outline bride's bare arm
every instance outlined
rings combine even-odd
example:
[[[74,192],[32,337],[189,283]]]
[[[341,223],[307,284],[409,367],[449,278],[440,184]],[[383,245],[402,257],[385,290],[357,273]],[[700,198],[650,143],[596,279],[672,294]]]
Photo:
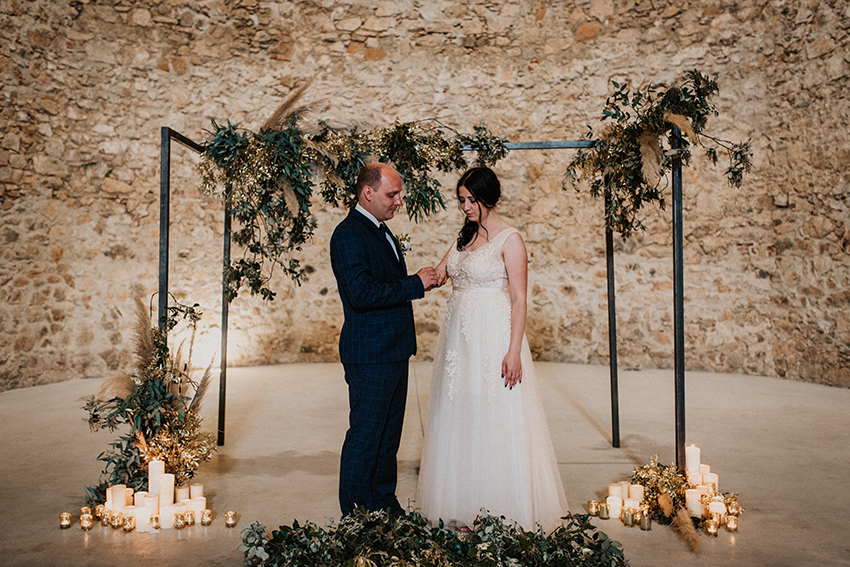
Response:
[[[527,315],[527,252],[521,236],[516,233],[509,236],[502,248],[502,254],[505,264],[508,277],[511,305],[511,330],[509,350],[502,362],[502,373],[505,381],[505,385],[511,388],[521,382],[522,377],[521,350]]]
[[[438,286],[445,284],[448,278],[447,273],[447,264],[449,252],[451,251],[451,247],[446,253],[440,263],[436,267],[437,274],[438,278]]]

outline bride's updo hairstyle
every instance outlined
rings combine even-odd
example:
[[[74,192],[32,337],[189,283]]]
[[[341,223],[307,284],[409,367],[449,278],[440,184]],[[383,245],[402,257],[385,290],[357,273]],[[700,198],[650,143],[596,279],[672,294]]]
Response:
[[[484,167],[476,167],[468,170],[462,175],[457,184],[456,190],[458,194],[461,186],[465,187],[475,199],[478,204],[492,210],[500,198],[501,194],[500,183],[496,175],[491,169]],[[457,241],[457,249],[460,250],[474,239],[478,231],[478,222],[472,221],[467,216],[460,231]]]

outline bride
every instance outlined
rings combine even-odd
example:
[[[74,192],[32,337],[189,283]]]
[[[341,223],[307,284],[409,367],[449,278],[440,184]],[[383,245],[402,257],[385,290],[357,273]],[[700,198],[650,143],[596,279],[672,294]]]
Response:
[[[430,416],[421,459],[418,500],[423,515],[436,524],[439,518],[447,524],[470,526],[483,507],[496,516],[504,516],[530,531],[540,526],[548,533],[560,524],[560,518],[569,511],[537,385],[529,347],[524,333],[526,320],[527,254],[521,235],[493,210],[501,195],[500,184],[494,172],[487,168],[473,168],[464,173],[456,185],[459,205],[466,218],[458,238],[437,267],[442,283],[450,276],[454,287],[446,308],[446,318],[435,350],[430,400]]]

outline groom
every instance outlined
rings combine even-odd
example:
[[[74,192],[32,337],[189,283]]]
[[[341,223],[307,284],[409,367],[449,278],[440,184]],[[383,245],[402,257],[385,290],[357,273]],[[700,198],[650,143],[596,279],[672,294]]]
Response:
[[[438,284],[435,268],[423,268],[410,277],[398,244],[385,224],[401,205],[402,180],[394,169],[382,163],[372,163],[360,170],[356,184],[358,203],[335,229],[330,244],[331,261],[344,311],[344,322],[340,337],[339,352],[349,390],[349,426],[341,453],[339,495],[341,510],[345,516],[361,505],[368,510],[388,509],[397,515],[403,512],[395,493],[397,478],[397,455],[402,429],[407,389],[409,357],[416,353],[416,340],[411,300],[423,298],[424,292]]]

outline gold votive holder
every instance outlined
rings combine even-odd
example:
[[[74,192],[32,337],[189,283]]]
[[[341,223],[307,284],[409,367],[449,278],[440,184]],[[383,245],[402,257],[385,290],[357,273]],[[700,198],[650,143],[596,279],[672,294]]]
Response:
[[[633,527],[635,524],[635,510],[632,508],[624,508],[621,517],[623,524],[627,527]]]
[[[589,500],[587,504],[588,511],[589,515],[594,516],[598,515],[599,506],[599,502],[595,500]]]
[[[123,532],[132,532],[135,528],[135,516],[128,516],[123,518]]]
[[[741,505],[736,501],[732,501],[727,506],[727,511],[728,515],[733,516],[740,516],[741,512]]]
[[[72,517],[70,513],[65,512],[60,514],[60,529],[66,529],[70,528],[71,524],[71,519]]]
[[[80,510],[80,515],[92,514],[92,511],[90,507],[81,507]]]
[[[101,526],[105,527],[109,527],[111,524],[111,518],[112,512],[108,510],[104,510],[101,516],[100,520]]]
[[[725,520],[725,524],[724,527],[727,532],[734,533],[738,532],[738,526],[739,518],[738,516],[728,515]]]
[[[93,514],[82,514],[80,517],[80,526],[83,531],[88,531],[92,529],[93,523]]]
[[[179,530],[185,528],[186,522],[184,513],[176,513],[174,516],[174,528]]]
[[[649,513],[641,513],[638,525],[642,531],[647,531],[651,530],[652,524],[652,519]]]
[[[212,522],[212,511],[209,509],[205,509],[201,511],[200,523],[204,526],[210,526]]]
[[[712,519],[705,522],[705,530],[708,537],[717,537],[719,527],[719,523]]]
[[[123,513],[117,512],[113,512],[110,516],[110,526],[114,529],[119,529],[123,527],[124,518]]]
[[[94,519],[97,521],[101,521],[102,518],[104,513],[105,507],[103,504],[99,504],[95,506],[94,507],[93,511]]]
[[[184,513],[184,519],[187,526],[194,526],[196,521],[196,514],[194,510],[189,510]]]
[[[155,513],[150,515],[150,525],[152,529],[159,530],[161,527],[161,522],[159,513]]]
[[[226,527],[230,528],[235,527],[237,522],[236,515],[236,511],[227,511],[225,514],[225,523]]]
[[[600,503],[598,507],[598,514],[597,514],[600,519],[609,519],[609,509],[607,504],[605,503]]]
[[[716,512],[709,513],[707,520],[715,522],[719,527],[723,522],[723,517],[721,513],[717,512]]]

